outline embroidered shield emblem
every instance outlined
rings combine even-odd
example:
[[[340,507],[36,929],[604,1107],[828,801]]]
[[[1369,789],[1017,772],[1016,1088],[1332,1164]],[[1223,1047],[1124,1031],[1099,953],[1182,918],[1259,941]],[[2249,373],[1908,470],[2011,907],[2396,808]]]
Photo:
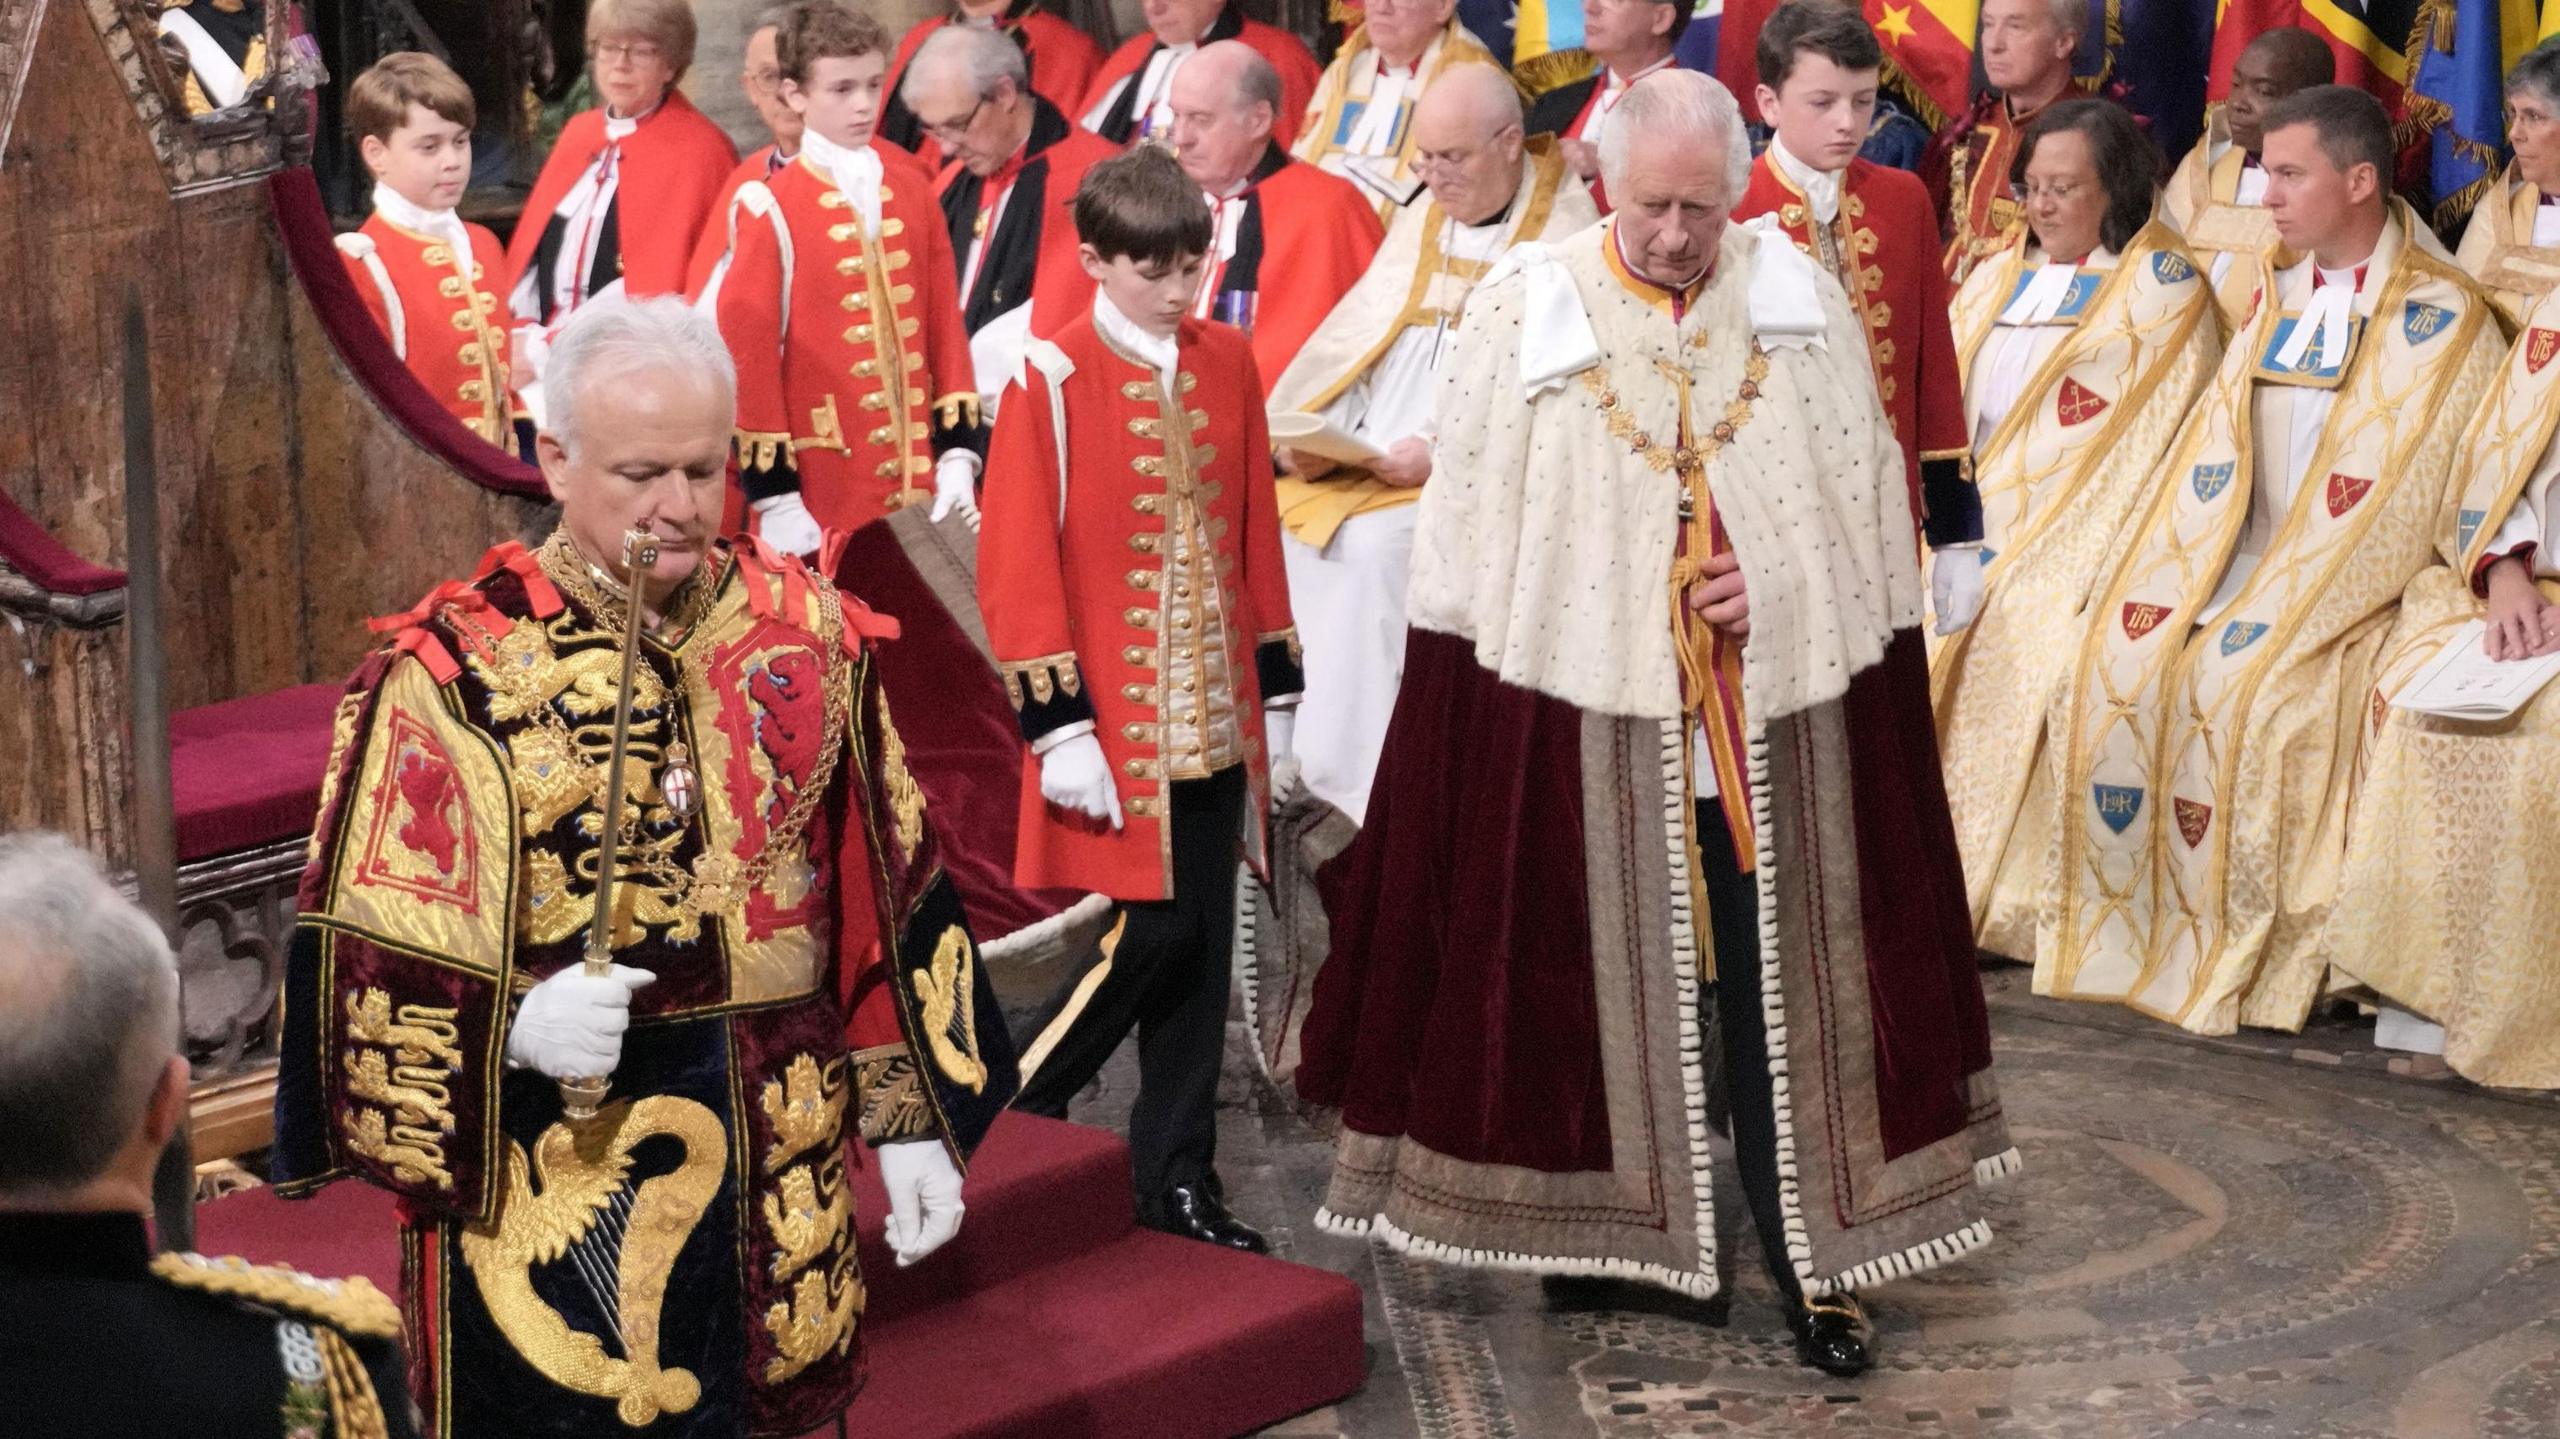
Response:
[[[2156,279],[2163,284],[2178,284],[2192,278],[2196,273],[2195,269],[2184,257],[2164,251],[2153,253],[2151,267]]]
[[[2226,625],[2220,644],[2221,652],[2227,656],[2235,654],[2253,644],[2267,632],[2269,626],[2264,623],[2234,621]]]
[[[2171,607],[2142,602],[2127,602],[2122,606],[2120,621],[2124,632],[2129,639],[2139,640],[2156,628],[2171,612]]]
[[[2332,473],[2328,478],[2325,496],[2328,513],[2333,518],[2341,517],[2363,499],[2373,486],[2373,479],[2352,477],[2339,473]]]
[[[2198,846],[2208,829],[2212,814],[2212,806],[2173,796],[2173,812],[2180,835],[2188,848],[2193,849]]]
[[[2452,312],[2441,307],[2411,300],[2404,307],[2402,326],[2405,336],[2412,345],[2422,345],[2434,338],[2448,327],[2452,318]]]
[[[2528,330],[2525,340],[2525,358],[2529,374],[2536,374],[2549,363],[2555,353],[2560,353],[2560,330],[2541,327],[2534,327]]]
[[[2063,426],[2075,426],[2093,418],[2108,408],[2108,401],[2073,378],[2065,375],[2057,394],[2057,416]]]
[[[2236,461],[2227,461],[2215,464],[2200,464],[2194,467],[2191,479],[2191,487],[2199,501],[2209,503],[2218,497],[2227,487],[2234,475]]]
[[[2467,552],[2475,536],[2485,522],[2486,511],[2478,509],[2463,509],[2458,512],[2458,530],[2457,549]]]
[[[2123,834],[2139,814],[2145,791],[2139,787],[2098,783],[2092,785],[2092,792],[2099,816],[2115,834]]]
[[[473,914],[479,913],[477,836],[463,774],[431,725],[406,711],[394,709],[387,728],[388,754],[368,801],[372,813],[362,858],[351,878],[352,884],[384,887]]]

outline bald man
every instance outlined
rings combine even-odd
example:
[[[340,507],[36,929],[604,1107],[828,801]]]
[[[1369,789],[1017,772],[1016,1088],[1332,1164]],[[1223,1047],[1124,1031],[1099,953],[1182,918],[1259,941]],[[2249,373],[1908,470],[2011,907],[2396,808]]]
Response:
[[[1425,187],[1413,167],[1413,108],[1429,88],[1455,69],[1479,64],[1504,74],[1500,61],[1455,18],[1455,0],[1367,0],[1363,19],[1325,71],[1298,131],[1293,153],[1299,158],[1358,183],[1382,216],[1417,199]]]
[[[1283,373],[1318,323],[1367,268],[1384,234],[1378,215],[1352,184],[1292,158],[1272,136],[1281,106],[1281,79],[1259,52],[1241,41],[1220,41],[1202,47],[1178,68],[1171,86],[1173,145],[1185,172],[1203,191],[1213,210],[1213,238],[1194,308],[1196,316],[1234,323],[1251,335],[1257,367],[1266,382]]]
[[[1359,823],[1402,670],[1405,589],[1418,499],[1432,472],[1431,438],[1441,370],[1465,300],[1479,278],[1518,240],[1559,240],[1600,218],[1588,192],[1550,137],[1524,140],[1522,102],[1506,75],[1490,67],[1469,66],[1450,72],[1417,103],[1413,117],[1414,165],[1427,186],[1427,199],[1400,210],[1376,258],[1272,386],[1271,409],[1309,414],[1378,455],[1343,463],[1311,450],[1284,450],[1279,509],[1292,596],[1305,652],[1308,688],[1295,735],[1306,790]]]
[[[2299,90],[2333,82],[2336,61],[2326,42],[2308,29],[2278,26],[2253,38],[2235,62],[2229,97],[2210,114],[2206,134],[2181,162],[2160,199],[2159,219],[2184,237],[2189,250],[2206,263],[2226,330],[2244,322],[2255,286],[2253,267],[2235,261],[2271,252],[2276,240],[2273,220],[2266,207],[2267,173],[2260,163],[2264,114],[2274,103]]]

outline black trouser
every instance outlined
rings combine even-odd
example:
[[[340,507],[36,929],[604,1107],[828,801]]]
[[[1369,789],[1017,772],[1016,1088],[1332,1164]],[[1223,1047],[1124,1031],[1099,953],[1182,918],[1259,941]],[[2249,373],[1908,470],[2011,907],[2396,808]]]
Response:
[[[1233,906],[1245,791],[1245,770],[1236,765],[1204,779],[1174,781],[1170,797],[1171,899],[1122,903],[1103,944],[1104,975],[1077,1007],[1074,986],[1059,998],[1036,1031],[1043,1040],[1065,1025],[1014,1103],[1019,1110],[1063,1118],[1073,1097],[1086,1086],[1134,1027],[1137,1033],[1140,1083],[1129,1126],[1136,1194],[1144,1218],[1172,1186],[1206,1184],[1211,1178],[1215,1149],[1215,1104],[1222,1063],[1231,978]]]
[[[1774,1106],[1760,980],[1760,951],[1756,875],[1738,868],[1729,827],[1720,802],[1709,798],[1695,803],[1697,840],[1708,905],[1716,972],[1714,993],[1730,1107],[1732,1136],[1743,1194],[1771,1276],[1782,1299],[1793,1302],[1802,1294],[1787,1252],[1779,1183]]]

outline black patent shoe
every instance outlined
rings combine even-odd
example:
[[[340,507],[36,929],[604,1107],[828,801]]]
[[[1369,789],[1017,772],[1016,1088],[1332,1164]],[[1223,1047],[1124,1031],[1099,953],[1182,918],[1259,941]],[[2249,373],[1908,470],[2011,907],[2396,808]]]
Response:
[[[1871,1328],[1863,1308],[1854,1296],[1843,1295],[1830,1298],[1801,1300],[1790,1310],[1788,1318],[1799,1362],[1836,1377],[1855,1377],[1868,1371],[1873,1362],[1870,1347]]]
[[[1142,1215],[1142,1223],[1159,1231],[1244,1252],[1266,1255],[1270,1249],[1263,1235],[1228,1212],[1208,1183],[1173,1185]]]

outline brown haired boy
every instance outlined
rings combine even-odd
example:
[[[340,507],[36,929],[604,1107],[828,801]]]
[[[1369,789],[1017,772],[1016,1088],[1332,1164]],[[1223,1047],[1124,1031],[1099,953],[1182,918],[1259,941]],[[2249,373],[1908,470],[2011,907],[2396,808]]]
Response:
[[[805,123],[799,155],[769,181],[748,181],[730,202],[730,256],[707,296],[740,371],[736,462],[756,533],[782,552],[811,554],[827,530],[848,531],[918,500],[935,499],[934,518],[975,509],[974,485],[985,435],[957,290],[957,270],[930,175],[903,153],[875,141],[889,40],[874,19],[831,0],[803,0],[782,13],[775,38],[783,98]]]
[[[513,396],[507,334],[485,268],[504,254],[492,232],[461,220],[454,209],[469,182],[474,102],[467,84],[444,63],[424,53],[396,51],[355,78],[345,97],[346,122],[373,177],[374,213],[358,231],[339,236],[336,242],[356,287],[399,357],[442,406],[480,437],[502,447],[519,448],[515,428],[522,413]]]
[[[1188,313],[1213,236],[1205,197],[1168,153],[1148,145],[1095,165],[1074,197],[1081,264],[1099,287],[1090,312],[1029,347],[1027,367],[998,407],[981,539],[979,589],[988,636],[1028,739],[1014,877],[1019,885],[1090,890],[1119,902],[1098,973],[1071,984],[1025,1055],[1021,1109],[1058,1116],[1126,1035],[1138,1031],[1141,1080],[1129,1130],[1140,1218],[1153,1228],[1257,1252],[1263,1238],[1227,1213],[1214,1171],[1215,1104],[1231,965],[1231,912],[1240,842],[1258,867],[1265,851],[1269,760],[1288,749],[1288,720],[1303,689],[1280,546],[1261,383],[1244,334]]]

